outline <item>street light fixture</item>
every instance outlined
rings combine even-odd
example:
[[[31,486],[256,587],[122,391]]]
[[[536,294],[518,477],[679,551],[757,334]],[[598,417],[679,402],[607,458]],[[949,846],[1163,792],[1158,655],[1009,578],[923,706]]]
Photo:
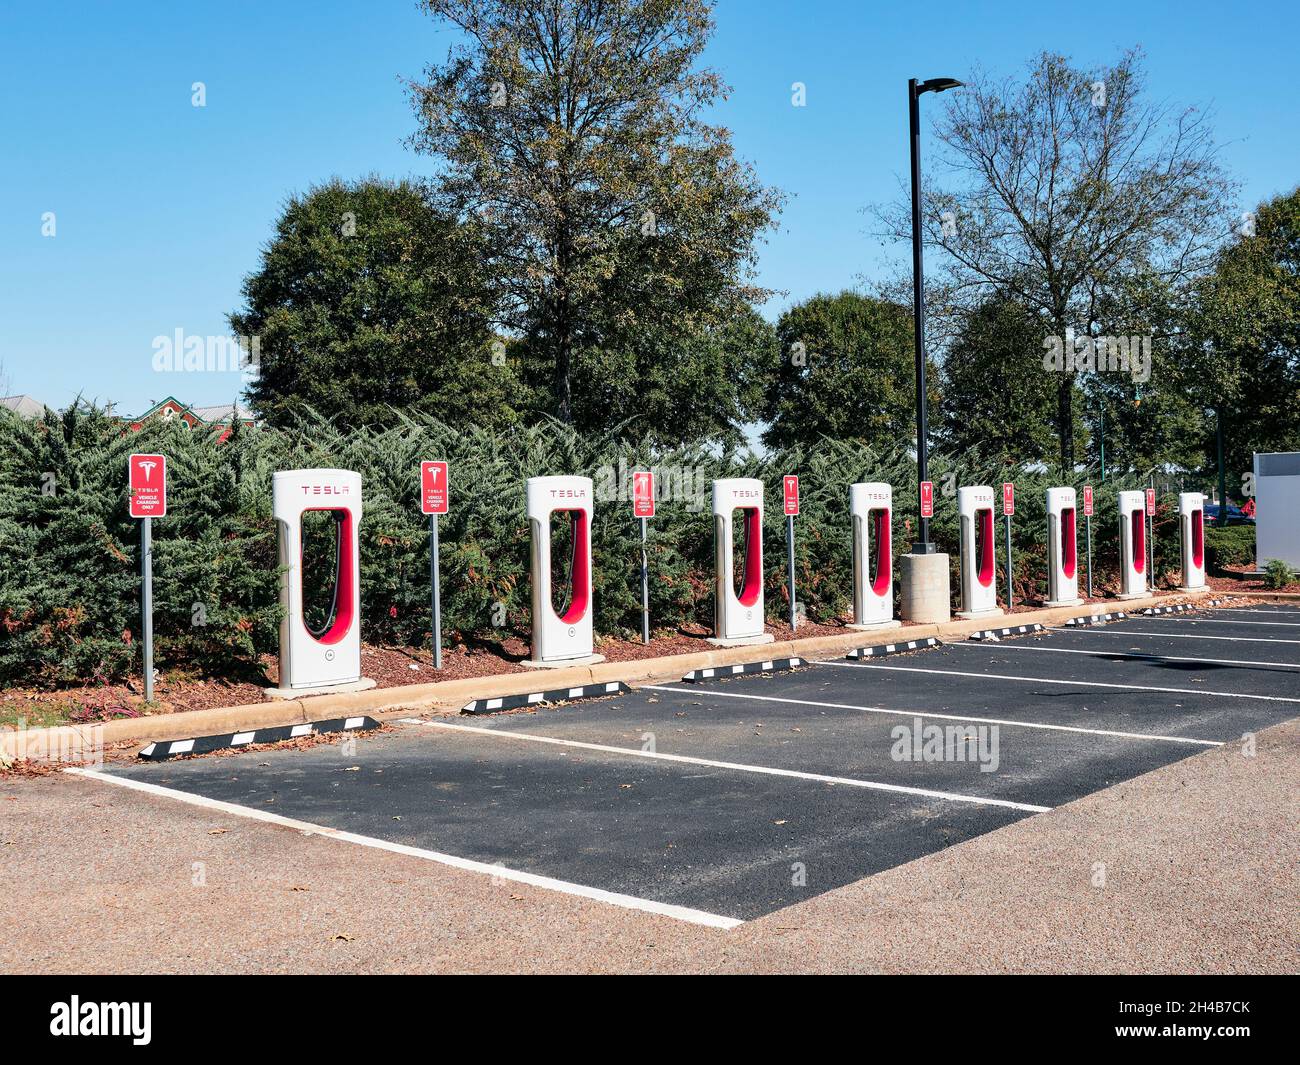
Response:
[[[936,78],[918,83],[917,79],[909,79],[908,90],[911,148],[911,182],[914,294],[914,351],[915,355],[919,541],[912,544],[912,554],[934,554],[936,549],[929,536],[929,519],[920,514],[920,482],[928,481],[928,433],[926,368],[924,335],[923,262],[921,229],[919,96],[927,92],[940,92],[963,86],[963,82],[950,78]]]

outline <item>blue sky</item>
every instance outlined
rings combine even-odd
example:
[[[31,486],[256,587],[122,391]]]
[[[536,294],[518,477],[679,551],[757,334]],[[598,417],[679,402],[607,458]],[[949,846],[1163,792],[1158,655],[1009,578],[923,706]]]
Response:
[[[80,392],[134,414],[171,392],[197,405],[229,402],[240,387],[236,374],[157,374],[152,367],[154,337],[229,333],[225,320],[286,196],[331,176],[427,174],[432,163],[402,146],[414,122],[400,82],[444,55],[450,38],[410,0],[49,4],[12,0],[0,8],[0,133],[0,355],[11,392],[24,392],[60,407]],[[792,197],[779,225],[761,251],[760,282],[789,293],[765,308],[773,316],[792,301],[880,276],[889,264],[863,208],[894,197],[906,168],[906,78],[1018,72],[1041,49],[1061,51],[1085,66],[1111,62],[1125,46],[1143,45],[1153,97],[1212,108],[1226,166],[1242,182],[1242,210],[1300,182],[1300,106],[1280,83],[1293,66],[1300,21],[1295,3],[1116,2],[884,4],[835,0],[721,0],[708,60],[735,89],[716,117],[733,130],[738,153]],[[807,85],[807,107],[791,107],[791,85]],[[206,107],[191,106],[191,85],[206,83]],[[56,236],[41,235],[45,212],[54,212]]]

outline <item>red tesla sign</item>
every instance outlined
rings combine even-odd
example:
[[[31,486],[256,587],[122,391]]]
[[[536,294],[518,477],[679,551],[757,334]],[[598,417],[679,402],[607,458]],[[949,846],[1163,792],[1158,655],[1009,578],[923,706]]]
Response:
[[[427,515],[439,515],[447,513],[449,504],[448,483],[448,464],[444,461],[422,461],[421,466],[421,500],[422,512]]]
[[[653,473],[648,471],[633,472],[633,492],[634,516],[638,518],[649,518],[655,516],[655,497]]]
[[[920,482],[920,505],[922,518],[933,518],[934,514],[934,489],[933,482],[927,481]]]
[[[1002,486],[1003,502],[1003,510],[1005,516],[1014,516],[1015,504],[1014,496],[1015,492],[1015,487],[1013,482],[1004,482]]]
[[[166,456],[154,454],[132,454],[129,461],[130,515],[135,518],[148,518],[165,516],[167,508],[166,483]]]
[[[1149,516],[1154,516],[1156,509],[1156,493],[1154,488],[1147,488],[1145,497],[1146,501],[1146,511]]]
[[[1083,508],[1085,516],[1092,516],[1094,512],[1093,489],[1091,485],[1085,485],[1083,488]]]
[[[785,475],[783,479],[784,513],[788,516],[797,516],[799,512],[799,478],[794,475]]]

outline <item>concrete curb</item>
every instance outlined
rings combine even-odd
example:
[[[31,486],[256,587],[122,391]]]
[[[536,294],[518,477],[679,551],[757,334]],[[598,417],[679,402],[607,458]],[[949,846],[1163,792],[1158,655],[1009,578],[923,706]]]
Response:
[[[0,750],[11,758],[30,758],[36,761],[83,760],[102,746],[120,743],[173,740],[365,714],[383,720],[421,710],[458,710],[472,700],[526,694],[538,690],[540,675],[532,671],[411,685],[109,721],[95,725],[64,726],[0,732]],[[609,661],[548,671],[544,678],[547,689],[622,681],[627,683],[677,681],[690,671],[793,657],[805,659],[842,657],[852,649],[934,637],[947,642],[988,628],[988,619],[970,619],[938,624],[910,625],[876,634],[860,631],[775,642],[757,647],[718,648],[694,653],[628,661]],[[1075,607],[1044,608],[1005,616],[1019,624],[1055,625],[1070,619],[1108,611],[1103,603]],[[1123,602],[1123,608],[1131,613],[1173,598],[1198,599],[1211,594],[1208,590],[1171,593]]]

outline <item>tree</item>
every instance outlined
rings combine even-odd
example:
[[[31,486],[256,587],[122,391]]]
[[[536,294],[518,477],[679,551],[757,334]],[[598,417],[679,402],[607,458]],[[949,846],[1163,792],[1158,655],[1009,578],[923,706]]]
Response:
[[[685,338],[714,334],[766,293],[750,284],[757,236],[771,224],[782,199],[734,157],[728,131],[702,122],[701,114],[726,91],[717,74],[695,65],[713,29],[707,0],[424,0],[429,13],[463,30],[464,42],[410,88],[420,123],[411,144],[443,161],[435,182],[439,205],[459,217],[478,217],[489,236],[488,267],[502,298],[497,322],[549,373],[552,410],[565,423],[575,420],[574,386],[609,387],[611,375],[601,361],[607,357],[623,370],[620,385],[635,387],[653,371],[658,336]]]
[[[1090,73],[1070,66],[1066,57],[1045,53],[1036,59],[1024,84],[976,75],[965,89],[951,93],[936,128],[943,164],[958,178],[952,189],[926,185],[923,240],[938,251],[934,306],[965,313],[994,295],[1013,297],[1037,315],[1045,338],[1116,336],[1115,324],[1105,317],[1114,289],[1137,275],[1150,274],[1175,287],[1202,271],[1222,238],[1228,185],[1215,159],[1216,150],[1205,115],[1193,108],[1179,110],[1145,101],[1139,51],[1129,51],[1112,68]],[[1076,375],[1067,363],[1054,377],[1060,465],[1067,471],[1075,465]],[[903,204],[885,214],[898,236],[910,235],[910,205]]]
[[[788,309],[776,325],[782,359],[777,372],[769,378],[764,416],[770,423],[763,435],[764,444],[783,447],[814,443],[824,436],[865,441],[873,446],[890,446],[915,437],[915,378],[911,313],[906,307],[846,290],[837,295],[818,295]],[[938,386],[929,391],[932,415],[938,416]],[[930,365],[931,381],[936,376]]]
[[[498,347],[494,353],[489,323],[492,299],[481,265],[481,241],[474,225],[462,225],[437,213],[416,185],[371,178],[351,185],[336,179],[288,200],[257,271],[244,281],[245,308],[228,317],[237,335],[258,340],[259,370],[247,392],[256,414],[268,424],[290,425],[306,406],[335,418],[342,427],[392,420],[392,407],[433,411],[450,424],[500,424],[512,420],[516,377]]]
[[[975,448],[985,457],[1015,462],[1039,461],[1051,454],[1053,443],[1050,413],[1056,398],[1053,384],[1042,370],[1042,329],[1037,315],[1014,297],[994,297],[961,314],[957,335],[947,352],[942,371],[942,420],[939,435],[949,450],[959,454]]]
[[[1253,452],[1300,450],[1300,192],[1299,188],[1262,204],[1242,217],[1235,239],[1221,250],[1213,271],[1198,284],[1190,331],[1196,341],[1191,350],[1195,395],[1202,405],[1223,418],[1226,467],[1239,475],[1253,469]],[[1215,465],[1215,433],[1211,422],[1205,440],[1210,466]]]

